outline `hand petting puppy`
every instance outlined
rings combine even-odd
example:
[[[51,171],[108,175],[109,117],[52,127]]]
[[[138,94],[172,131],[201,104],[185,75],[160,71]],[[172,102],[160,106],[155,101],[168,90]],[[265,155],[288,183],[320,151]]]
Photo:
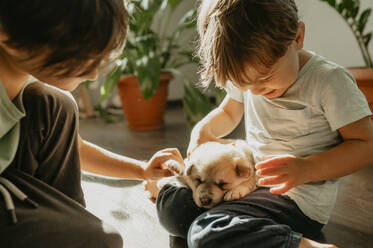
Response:
[[[291,155],[282,155],[278,156],[265,157],[261,159],[264,160],[260,162],[255,165],[256,171],[257,176],[262,177],[258,182],[260,186],[271,186],[270,192],[274,194],[282,194],[287,192],[292,188],[305,183],[309,182],[305,167],[309,168],[311,162],[303,158],[297,158]]]
[[[183,159],[178,149],[174,148],[168,148],[160,151],[154,154],[151,159],[147,162],[146,167],[144,174],[146,174],[144,176],[146,180],[154,180],[159,179],[165,177],[169,177],[174,175],[173,169],[171,169],[172,165],[175,164],[184,164]]]

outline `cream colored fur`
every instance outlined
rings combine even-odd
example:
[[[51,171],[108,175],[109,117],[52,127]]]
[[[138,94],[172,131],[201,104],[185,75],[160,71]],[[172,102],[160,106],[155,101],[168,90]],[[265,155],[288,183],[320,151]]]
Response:
[[[185,160],[187,166],[183,176],[178,177],[178,179],[192,189],[195,203],[200,207],[211,208],[222,201],[229,201],[241,198],[256,189],[256,178],[254,170],[254,164],[251,152],[246,142],[242,140],[221,140],[222,143],[216,142],[208,142],[201,145],[190,154],[190,160]]]

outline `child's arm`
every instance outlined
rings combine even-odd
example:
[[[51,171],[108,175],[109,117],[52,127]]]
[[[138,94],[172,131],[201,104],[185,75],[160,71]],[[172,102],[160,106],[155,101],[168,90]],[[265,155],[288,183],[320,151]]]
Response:
[[[183,163],[183,159],[178,149],[165,149],[155,153],[151,159],[147,162],[140,161],[117,154],[108,151],[89,142],[82,140],[79,136],[79,147],[81,166],[82,170],[106,176],[125,178],[142,179],[144,180],[161,178],[167,176],[173,176],[172,172],[165,168],[164,162],[174,160]]]
[[[228,94],[221,104],[207,115],[193,128],[189,145],[187,153],[189,158],[190,153],[201,144],[206,142],[215,140],[228,134],[232,132],[234,128],[238,125],[243,115],[244,107],[242,103],[232,99]]]
[[[275,157],[261,162],[256,165],[258,175],[265,178],[260,179],[259,184],[268,186],[281,184],[281,186],[277,186],[271,189],[271,193],[281,194],[298,185],[310,182],[315,182],[334,178],[343,177],[369,165],[373,165],[373,124],[370,118],[367,117],[343,127],[338,130],[344,141],[339,145],[327,151],[303,158],[295,158],[291,156],[285,156]]]

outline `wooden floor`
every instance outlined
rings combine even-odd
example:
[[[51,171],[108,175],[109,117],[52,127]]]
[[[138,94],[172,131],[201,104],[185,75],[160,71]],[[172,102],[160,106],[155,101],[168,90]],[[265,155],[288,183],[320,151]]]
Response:
[[[145,160],[149,159],[156,151],[168,147],[177,147],[184,156],[186,151],[189,139],[189,131],[187,127],[181,106],[178,104],[169,104],[166,114],[164,127],[156,131],[138,132],[129,131],[126,125],[126,120],[124,119],[119,122],[107,124],[102,119],[81,119],[80,132],[82,137],[114,152],[138,159]],[[323,232],[326,241],[333,243],[342,248],[373,248],[373,166],[372,166],[342,179],[339,193],[337,203],[330,222],[324,227]],[[230,136],[234,138],[240,137],[243,134],[242,123],[239,128]]]

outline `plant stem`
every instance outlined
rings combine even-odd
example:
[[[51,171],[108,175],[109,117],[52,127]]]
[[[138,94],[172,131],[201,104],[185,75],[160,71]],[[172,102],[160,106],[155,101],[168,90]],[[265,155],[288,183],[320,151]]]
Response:
[[[356,40],[357,39],[360,50],[363,56],[363,58],[367,67],[372,68],[373,66],[373,62],[371,57],[369,53],[368,47],[365,45],[362,33],[358,31],[358,25],[355,19],[352,19],[352,23],[348,22],[348,19],[344,17],[345,18],[343,18],[350,28],[355,36]]]

